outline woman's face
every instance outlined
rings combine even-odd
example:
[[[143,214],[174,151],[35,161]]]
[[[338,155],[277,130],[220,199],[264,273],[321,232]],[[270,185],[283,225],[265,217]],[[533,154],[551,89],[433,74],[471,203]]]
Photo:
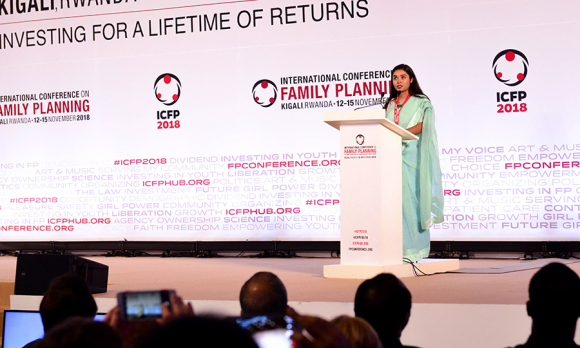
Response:
[[[397,70],[393,72],[392,79],[395,89],[399,92],[409,91],[408,90],[413,79],[409,77],[409,74],[403,70]]]

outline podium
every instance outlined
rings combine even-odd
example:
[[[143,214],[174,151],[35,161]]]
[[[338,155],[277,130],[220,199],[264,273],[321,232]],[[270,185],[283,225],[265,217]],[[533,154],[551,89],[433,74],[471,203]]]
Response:
[[[384,272],[393,274],[400,278],[414,276],[413,265],[403,262],[402,187],[402,140],[417,141],[418,137],[385,118],[385,111],[377,110],[331,112],[324,113],[324,121],[340,131],[341,173],[341,265],[324,265],[324,278],[335,278],[367,279]],[[430,274],[442,272],[459,268],[459,260],[440,260],[424,259],[415,264],[423,273]]]

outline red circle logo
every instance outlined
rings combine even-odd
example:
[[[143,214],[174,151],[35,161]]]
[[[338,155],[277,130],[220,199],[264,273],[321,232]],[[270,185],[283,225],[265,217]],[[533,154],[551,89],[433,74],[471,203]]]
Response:
[[[493,61],[493,69],[496,79],[508,86],[516,86],[523,82],[527,76],[529,63],[527,57],[520,51],[513,49],[509,49],[500,52],[495,57]]]
[[[157,99],[164,104],[168,106],[175,104],[179,100],[181,93],[181,84],[179,79],[173,74],[166,73],[159,76],[156,80],[154,86],[155,95]]]
[[[269,107],[274,104],[277,98],[277,86],[273,82],[269,80],[263,79],[255,83],[252,90],[253,96],[254,101],[259,105],[263,107]]]

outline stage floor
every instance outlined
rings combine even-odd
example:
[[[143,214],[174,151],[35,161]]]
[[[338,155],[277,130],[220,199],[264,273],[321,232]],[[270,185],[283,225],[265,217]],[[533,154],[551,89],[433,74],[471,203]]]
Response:
[[[90,259],[109,266],[109,291],[104,294],[98,294],[94,297],[115,297],[118,291],[169,288],[176,289],[185,299],[200,300],[234,301],[238,299],[240,288],[250,276],[259,271],[271,271],[279,276],[287,288],[290,301],[320,302],[352,302],[357,288],[362,280],[325,279],[322,275],[324,265],[339,264],[339,258],[293,258],[287,259],[271,258],[225,257],[213,258],[109,257],[87,257]],[[521,271],[499,274],[472,274],[450,273],[401,279],[412,293],[414,303],[483,304],[525,304],[528,298],[527,292],[529,281],[537,269],[530,269]],[[460,260],[460,268],[485,268],[529,263],[535,261],[509,260],[477,260]],[[0,282],[14,282],[16,257],[0,257]],[[568,265],[580,274],[580,263],[572,263]]]

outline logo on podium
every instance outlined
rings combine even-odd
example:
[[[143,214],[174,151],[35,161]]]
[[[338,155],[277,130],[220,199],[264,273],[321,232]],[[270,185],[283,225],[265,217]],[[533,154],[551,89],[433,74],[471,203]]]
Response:
[[[356,140],[357,144],[359,145],[363,145],[365,140],[364,136],[362,134],[358,134],[360,135],[357,135]]]

